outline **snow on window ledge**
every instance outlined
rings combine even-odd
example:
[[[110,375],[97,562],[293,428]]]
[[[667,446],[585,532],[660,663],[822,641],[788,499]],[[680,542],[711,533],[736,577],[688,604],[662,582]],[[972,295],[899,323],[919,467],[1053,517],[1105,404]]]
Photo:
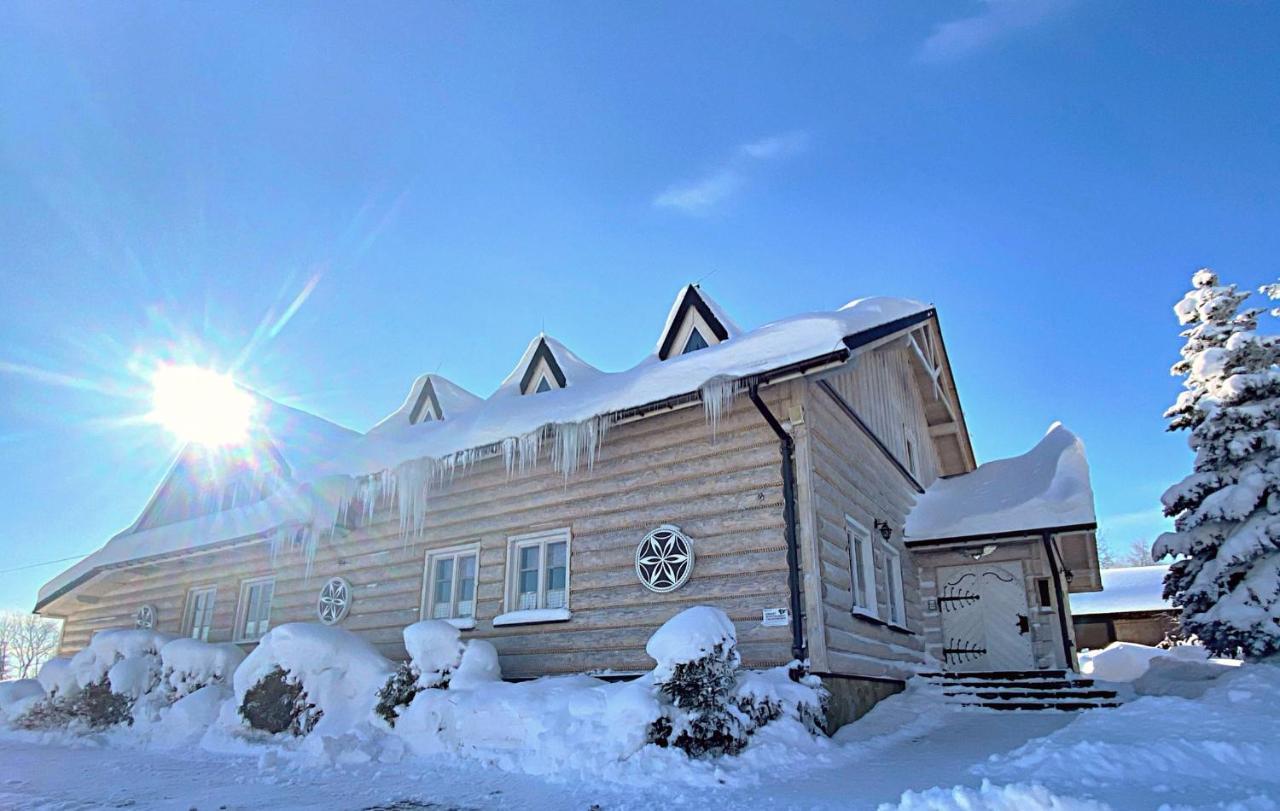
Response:
[[[457,618],[444,618],[443,621],[460,630],[470,630],[476,628],[476,622],[474,617],[461,617]]]
[[[539,609],[519,610],[505,613],[493,618],[492,625],[496,627],[511,625],[568,621],[573,614],[566,608],[556,608],[552,609]]]

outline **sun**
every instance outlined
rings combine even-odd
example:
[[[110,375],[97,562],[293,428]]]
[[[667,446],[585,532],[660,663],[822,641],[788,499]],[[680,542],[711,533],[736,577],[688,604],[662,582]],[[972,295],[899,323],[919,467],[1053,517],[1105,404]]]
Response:
[[[198,366],[162,365],[152,374],[152,410],[149,417],[183,441],[209,445],[226,445],[244,440],[248,434],[253,414],[253,399],[228,376]]]

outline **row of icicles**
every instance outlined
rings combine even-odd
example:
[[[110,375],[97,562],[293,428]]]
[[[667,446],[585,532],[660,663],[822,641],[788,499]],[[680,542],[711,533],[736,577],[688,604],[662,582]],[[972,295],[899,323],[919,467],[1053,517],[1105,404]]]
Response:
[[[392,468],[364,477],[338,476],[316,482],[311,487],[311,527],[291,525],[279,528],[271,542],[272,561],[286,544],[297,543],[300,535],[306,564],[306,577],[310,577],[320,534],[330,534],[354,520],[370,524],[378,507],[393,503],[397,506],[401,541],[406,545],[421,535],[425,525],[430,492],[468,471],[479,461],[501,455],[508,478],[535,470],[544,445],[549,445],[551,467],[567,479],[584,466],[591,472],[608,430],[619,421],[617,414],[605,414],[570,423],[552,423],[518,437],[508,437],[489,446],[464,450],[441,457],[425,457],[403,462]],[[735,400],[748,388],[741,379],[717,377],[699,387],[700,400],[714,440],[720,420],[731,411]]]

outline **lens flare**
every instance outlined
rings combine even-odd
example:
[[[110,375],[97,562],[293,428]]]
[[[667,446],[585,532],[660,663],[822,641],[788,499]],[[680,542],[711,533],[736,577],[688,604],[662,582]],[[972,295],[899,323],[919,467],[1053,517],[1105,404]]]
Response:
[[[195,366],[161,365],[152,376],[152,410],[148,419],[161,425],[182,441],[214,446],[237,443],[247,438],[253,415],[253,399],[228,376]]]

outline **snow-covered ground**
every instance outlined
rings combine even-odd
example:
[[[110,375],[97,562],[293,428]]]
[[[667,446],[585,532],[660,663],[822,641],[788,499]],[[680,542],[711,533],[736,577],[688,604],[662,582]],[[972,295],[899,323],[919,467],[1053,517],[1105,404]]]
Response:
[[[206,744],[163,749],[126,730],[80,736],[11,732],[0,733],[0,809],[158,808],[258,808],[303,809],[431,808],[622,809],[717,807],[728,808],[966,809],[1187,811],[1191,809],[1274,811],[1280,791],[1280,666],[1225,667],[1202,662],[1194,655],[1151,657],[1146,669],[1131,666],[1138,652],[1130,648],[1091,661],[1096,672],[1114,671],[1122,658],[1137,680],[1123,688],[1133,696],[1123,707],[1074,714],[983,711],[955,708],[921,686],[886,701],[864,719],[841,730],[832,740],[802,741],[763,733],[742,756],[693,763],[674,750],[638,752],[648,768],[610,771],[593,761],[602,757],[585,746],[577,763],[537,777],[509,761],[444,754],[403,754],[390,760],[331,765],[283,757],[268,745],[249,743],[212,752]]]

